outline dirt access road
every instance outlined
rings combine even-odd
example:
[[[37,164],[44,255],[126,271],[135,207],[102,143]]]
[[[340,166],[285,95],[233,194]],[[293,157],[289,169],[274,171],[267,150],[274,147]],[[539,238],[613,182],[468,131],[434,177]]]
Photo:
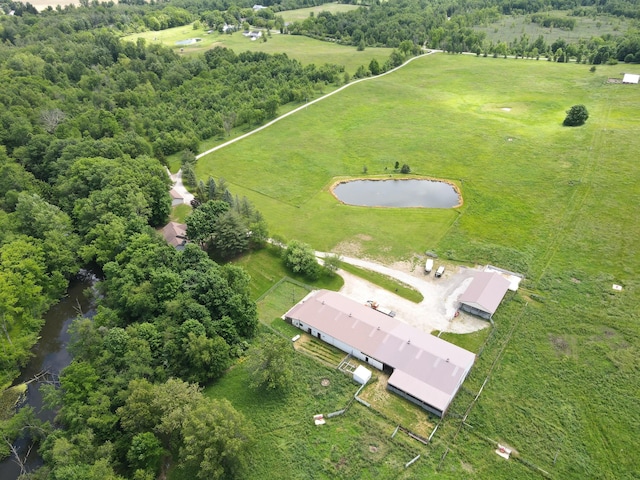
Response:
[[[397,262],[388,267],[375,262],[349,257],[340,257],[343,262],[374,271],[388,276],[413,287],[423,295],[424,300],[417,304],[342,270],[337,271],[346,281],[339,293],[364,304],[367,300],[374,300],[381,306],[396,311],[396,318],[415,327],[428,332],[435,330],[456,333],[469,333],[488,327],[489,322],[462,312],[455,318],[455,314],[459,306],[457,299],[470,283],[474,273],[481,270],[458,266],[447,265],[443,278],[434,278],[435,269],[443,262],[436,261],[433,271],[427,275],[423,265],[413,265],[409,262]],[[315,252],[319,258],[323,258],[325,254],[321,252]]]

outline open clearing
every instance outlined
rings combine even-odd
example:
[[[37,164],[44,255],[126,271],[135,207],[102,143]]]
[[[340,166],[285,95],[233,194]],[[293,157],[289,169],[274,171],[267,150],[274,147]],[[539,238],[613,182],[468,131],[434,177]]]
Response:
[[[368,48],[363,51],[358,51],[355,47],[326,42],[299,35],[282,35],[276,30],[272,30],[270,36],[263,31],[267,41],[251,41],[240,32],[235,32],[229,35],[215,32],[210,34],[204,29],[194,30],[192,24],[155,32],[151,31],[126,36],[122,40],[135,42],[137,38],[143,38],[149,43],[160,43],[182,54],[202,53],[217,46],[233,49],[236,54],[246,51],[262,52],[270,54],[285,53],[291,58],[298,60],[304,65],[313,64],[320,66],[326,63],[341,65],[345,66],[345,70],[352,76],[360,65],[367,66],[374,57],[381,65],[387,60],[393,49],[387,48]],[[194,44],[183,46],[177,46],[175,42],[197,37],[203,40]]]
[[[317,250],[338,252],[352,257],[376,259],[388,265],[432,249],[446,262],[474,265],[488,262],[526,275],[518,294],[502,305],[494,317],[495,328],[468,335],[446,334],[442,337],[482,353],[429,447],[411,446],[404,463],[420,452],[423,457],[405,472],[387,441],[389,425],[356,405],[358,415],[341,417],[329,431],[280,429],[279,460],[306,457],[303,467],[271,463],[275,471],[261,466],[262,479],[277,471],[292,471],[291,478],[429,478],[437,473],[440,478],[540,478],[542,469],[552,478],[635,478],[640,470],[640,459],[632,449],[640,437],[639,330],[636,313],[640,304],[640,224],[636,212],[640,199],[638,152],[640,148],[640,87],[606,83],[608,77],[620,77],[624,66],[598,66],[594,74],[584,65],[438,54],[416,60],[396,73],[354,86],[255,135],[199,160],[198,176],[225,177],[235,195],[245,195],[260,207],[273,234],[310,243]],[[408,163],[415,174],[453,180],[463,193],[464,205],[459,209],[437,210],[351,207],[339,204],[327,189],[338,179],[362,176],[365,165],[370,176],[393,176],[393,162]],[[585,127],[563,128],[561,123],[569,106],[583,103],[591,114]],[[495,455],[496,441],[511,446],[518,454],[509,461]],[[371,444],[398,469],[368,460]],[[291,419],[299,422],[301,417],[285,403]]]

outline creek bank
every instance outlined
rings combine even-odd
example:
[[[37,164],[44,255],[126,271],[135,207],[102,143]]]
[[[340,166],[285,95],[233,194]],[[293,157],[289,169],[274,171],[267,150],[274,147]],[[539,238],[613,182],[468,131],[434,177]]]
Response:
[[[25,390],[19,405],[32,407],[38,420],[53,422],[56,412],[45,409],[40,386],[59,374],[71,361],[71,356],[67,349],[69,338],[68,328],[74,319],[81,315],[90,319],[95,313],[93,295],[86,295],[94,286],[98,279],[92,271],[82,270],[71,283],[66,295],[44,315],[44,323],[37,343],[32,349],[32,357],[14,383],[14,387],[19,387]],[[42,459],[34,449],[30,450],[31,442],[27,439],[18,439],[14,445],[23,462],[24,469],[29,473],[42,465]],[[17,480],[22,470],[14,458],[5,458],[0,463],[0,480]],[[46,371],[48,375],[41,375]]]

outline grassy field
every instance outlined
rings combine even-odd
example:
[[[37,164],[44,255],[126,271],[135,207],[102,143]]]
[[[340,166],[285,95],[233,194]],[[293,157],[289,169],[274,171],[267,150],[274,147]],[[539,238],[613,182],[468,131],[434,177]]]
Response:
[[[295,362],[296,368],[295,383],[290,391],[283,394],[258,392],[247,389],[248,376],[241,361],[216,384],[206,389],[204,394],[229,399],[248,419],[255,428],[254,444],[250,457],[250,468],[243,478],[252,479],[279,478],[295,479],[372,478],[414,478],[416,474],[428,472],[430,467],[426,463],[406,471],[403,465],[420,453],[420,444],[401,433],[391,439],[391,434],[399,423],[417,433],[427,436],[433,427],[429,417],[419,408],[380,388],[381,379],[374,380],[361,394],[374,406],[370,410],[351,400],[359,385],[335,368],[344,354],[274,317],[281,314],[306,295],[308,291],[290,282],[283,282],[258,301],[260,319],[274,319],[267,323],[284,336],[303,335],[309,346],[296,353]],[[326,425],[317,428],[313,423],[313,415],[320,413],[326,414],[348,407],[346,414],[328,420]]]
[[[393,49],[388,48],[368,48],[363,51],[357,51],[356,47],[339,45],[309,38],[304,36],[281,34],[274,29],[270,34],[263,32],[267,41],[258,40],[253,41],[243,36],[241,32],[235,32],[231,35],[215,33],[207,34],[205,29],[194,30],[192,24],[156,32],[152,31],[134,34],[124,37],[124,41],[134,41],[138,38],[144,38],[149,43],[159,42],[183,54],[190,54],[201,53],[216,46],[220,46],[232,49],[237,53],[245,51],[260,51],[271,54],[280,53],[285,53],[291,58],[298,60],[304,65],[312,64],[321,65],[328,63],[342,65],[349,74],[353,75],[360,65],[368,66],[372,59],[376,59],[381,65],[387,60]],[[202,38],[201,42],[185,46],[177,46],[176,41],[185,40],[191,38]]]
[[[316,15],[322,12],[328,12],[334,14],[341,13],[357,9],[358,5],[335,3],[327,3],[317,6],[279,12],[275,15],[282,17],[286,23],[305,20],[307,18],[312,14]]]
[[[626,31],[629,25],[626,19],[603,15],[594,15],[594,17],[569,17],[576,20],[576,27],[572,30],[565,30],[557,28],[547,28],[531,22],[531,17],[527,15],[518,15],[514,16],[505,16],[497,22],[483,26],[475,27],[476,30],[486,33],[488,40],[495,42],[503,41],[510,42],[519,38],[523,35],[527,35],[532,41],[542,35],[548,45],[559,39],[563,39],[570,43],[575,43],[582,39],[588,40],[593,37],[601,37],[605,35],[619,35]],[[550,11],[545,13],[552,17],[568,17],[568,11]]]
[[[250,285],[252,298],[257,299],[263,295],[273,286],[285,277],[290,277],[293,281],[304,284],[310,284],[315,288],[320,289],[339,290],[343,284],[342,278],[337,275],[322,275],[317,281],[311,281],[305,277],[295,274],[286,268],[280,256],[281,252],[281,248],[268,244],[265,248],[250,252],[234,261],[238,265],[242,266],[248,272],[252,279]],[[278,316],[282,315],[284,310],[276,315]]]
[[[638,156],[640,149],[640,87],[606,84],[607,77],[621,77],[621,66],[599,66],[594,74],[583,65],[463,56],[438,55],[420,58],[396,73],[359,84],[282,121],[275,126],[199,161],[198,176],[225,176],[235,194],[246,195],[259,206],[275,235],[307,241],[316,249],[393,260],[432,250],[449,260],[499,264],[527,275],[520,293],[497,310],[494,329],[483,337],[456,340],[482,353],[429,447],[413,442],[404,451],[388,441],[388,421],[358,406],[325,431],[314,428],[305,418],[321,408],[313,378],[332,372],[301,359],[301,390],[287,401],[253,398],[240,391],[241,373],[226,378],[211,391],[230,397],[244,412],[265,403],[264,422],[279,421],[259,428],[261,445],[274,445],[268,458],[257,455],[256,478],[292,470],[291,478],[427,478],[437,474],[442,478],[637,478],[640,474],[640,459],[633,448],[640,436],[639,327],[636,313],[640,304],[640,225],[636,213],[640,195]],[[359,176],[366,164],[370,176],[387,176],[396,160],[409,164],[416,174],[453,180],[461,189],[464,205],[450,210],[368,208],[343,206],[327,190],[336,179]],[[579,129],[560,126],[568,108],[580,102],[591,112],[587,124]],[[517,453],[507,462],[493,453],[497,441],[513,447]],[[369,459],[367,447],[375,439],[385,460]],[[412,458],[416,452],[424,456],[406,471],[396,465]],[[329,403],[338,404],[351,394],[348,383]],[[287,422],[272,412],[287,409]],[[612,289],[613,283],[623,286],[619,293]],[[465,425],[459,419],[468,412]]]

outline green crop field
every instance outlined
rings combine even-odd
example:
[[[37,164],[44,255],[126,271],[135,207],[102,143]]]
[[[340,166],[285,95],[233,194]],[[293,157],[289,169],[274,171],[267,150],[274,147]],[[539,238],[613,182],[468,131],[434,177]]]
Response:
[[[324,432],[311,428],[306,419],[315,409],[302,404],[315,401],[307,375],[328,375],[321,365],[304,367],[299,394],[282,404],[291,423],[260,427],[262,441],[274,446],[257,475],[267,478],[292,468],[291,478],[427,478],[439,473],[440,478],[638,478],[640,461],[634,447],[640,435],[639,328],[637,311],[640,304],[640,224],[636,212],[640,199],[638,155],[640,148],[640,87],[606,83],[608,77],[621,77],[621,66],[598,66],[594,73],[585,65],[444,55],[424,56],[392,74],[361,83],[278,122],[273,126],[198,161],[198,177],[224,176],[234,193],[248,196],[261,210],[275,235],[305,241],[318,250],[337,251],[391,261],[431,250],[452,261],[493,263],[527,275],[519,293],[494,315],[495,327],[485,339],[459,340],[460,344],[479,345],[482,353],[429,447],[413,441],[403,456],[388,440],[388,424],[360,406]],[[410,164],[413,175],[451,180],[460,187],[465,204],[456,209],[431,210],[351,207],[339,203],[328,190],[338,178],[393,176],[394,161]],[[591,116],[584,127],[562,127],[566,109],[575,104],[585,104]],[[233,382],[243,383],[239,373],[237,378],[225,378],[215,390],[234,399]],[[493,453],[496,441],[509,445],[516,452],[508,462]],[[388,463],[369,459],[366,447],[376,440]],[[398,458],[408,461],[415,451],[423,457],[406,471]],[[337,394],[334,404],[347,397],[346,389]],[[238,398],[238,408],[249,400]]]
[[[268,34],[263,31],[267,41],[258,40],[252,41],[238,32],[229,35],[217,33],[207,34],[205,29],[198,29],[194,30],[192,24],[156,32],[150,31],[126,36],[123,40],[135,42],[136,38],[143,38],[150,43],[158,42],[183,54],[190,54],[201,53],[216,46],[229,48],[238,53],[245,51],[259,51],[271,54],[285,53],[291,58],[298,60],[304,65],[312,64],[321,65],[326,63],[337,64],[345,67],[345,71],[352,75],[356,72],[357,68],[362,65],[367,66],[375,58],[381,65],[387,60],[392,52],[391,48],[368,48],[363,51],[357,51],[356,47],[340,45],[313,39],[305,36],[282,34],[275,30]],[[192,38],[201,38],[200,42],[184,46],[175,45],[177,41],[185,40]]]

